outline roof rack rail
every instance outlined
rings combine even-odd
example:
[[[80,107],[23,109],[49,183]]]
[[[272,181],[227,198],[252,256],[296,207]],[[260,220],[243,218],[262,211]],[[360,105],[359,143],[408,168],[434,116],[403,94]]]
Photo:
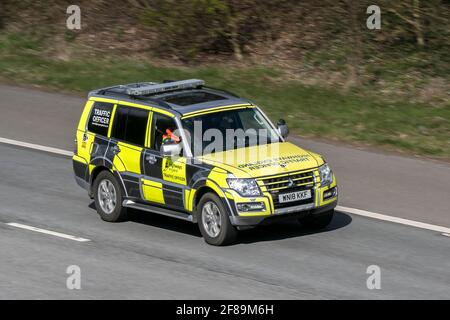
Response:
[[[131,88],[127,88],[126,93],[131,96],[142,96],[155,94],[173,91],[188,89],[193,89],[202,87],[206,83],[202,80],[196,79],[191,79],[187,80],[177,81],[164,83],[154,84],[150,83],[142,86]]]
[[[133,83],[122,85],[117,85],[103,88],[91,91],[88,94],[88,98],[96,94],[104,95],[108,94],[115,95],[115,96],[120,95],[134,99],[136,99],[136,96],[127,94],[128,87],[133,86],[137,87],[142,86],[146,86],[158,84],[153,82],[142,82],[140,83]],[[171,106],[166,102],[162,100],[148,97],[144,97],[146,101],[152,102],[166,108],[171,109]]]

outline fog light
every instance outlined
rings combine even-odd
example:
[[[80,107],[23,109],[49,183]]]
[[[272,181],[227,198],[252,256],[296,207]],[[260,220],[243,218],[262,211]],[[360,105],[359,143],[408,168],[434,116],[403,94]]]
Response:
[[[323,195],[323,199],[325,200],[337,196],[337,188],[335,187],[332,188],[326,191],[324,191]]]
[[[265,211],[265,204],[262,202],[250,202],[248,203],[238,203],[237,206],[238,211],[242,212],[255,211]]]

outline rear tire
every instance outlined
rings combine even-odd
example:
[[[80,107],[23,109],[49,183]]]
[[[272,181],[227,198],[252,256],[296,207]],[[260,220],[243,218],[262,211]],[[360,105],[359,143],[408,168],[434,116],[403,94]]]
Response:
[[[304,218],[299,219],[300,223],[307,228],[317,230],[326,228],[331,222],[333,218],[334,213],[334,209],[320,214],[321,215],[314,216],[316,215],[310,215]]]
[[[127,210],[122,206],[123,198],[122,190],[119,185],[113,174],[106,170],[99,173],[94,182],[94,186],[93,187],[95,204],[97,211],[102,219],[109,222],[119,222],[127,219]]]
[[[197,207],[197,213],[199,228],[204,239],[209,245],[222,246],[233,243],[235,241],[238,232],[235,227],[231,224],[228,213],[221,199],[216,195],[212,193],[206,193],[201,199]]]

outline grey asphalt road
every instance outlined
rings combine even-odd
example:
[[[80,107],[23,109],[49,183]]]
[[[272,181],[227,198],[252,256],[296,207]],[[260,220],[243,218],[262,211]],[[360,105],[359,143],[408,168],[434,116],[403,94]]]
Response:
[[[344,299],[450,298],[450,238],[433,232],[366,218],[339,213],[326,231],[318,233],[310,233],[295,222],[279,224],[246,232],[241,235],[237,244],[229,247],[213,247],[204,243],[195,225],[153,214],[134,212],[131,221],[113,224],[101,221],[86,194],[73,180],[70,159],[39,152],[0,145],[1,172],[0,179],[0,298],[21,298],[42,299],[51,298],[174,299],[258,299]],[[82,243],[8,226],[9,221],[83,237],[93,241]],[[70,265],[78,265],[81,269],[81,290],[67,290],[65,269]],[[378,265],[381,270],[381,290],[368,290],[366,285],[368,265]]]
[[[329,228],[322,232],[312,233],[295,223],[282,223],[242,233],[236,245],[219,248],[204,244],[196,225],[153,214],[134,212],[130,221],[114,224],[101,221],[86,193],[74,183],[70,159],[64,157],[0,144],[0,299],[96,298],[129,299],[198,299],[281,299],[342,299],[346,298],[367,299],[450,299],[450,238],[434,232],[338,212]],[[341,187],[340,204],[446,226],[450,226],[447,202],[450,173],[448,164],[357,150],[347,147],[293,139],[302,145],[325,155],[336,171]],[[0,85],[0,137],[4,137],[71,150],[73,134],[82,106],[82,99]],[[9,221],[92,239],[82,243],[8,226]],[[67,290],[66,285],[66,267],[77,264],[81,269],[81,290]],[[366,285],[367,267],[375,264],[381,268],[381,290],[369,290]]]

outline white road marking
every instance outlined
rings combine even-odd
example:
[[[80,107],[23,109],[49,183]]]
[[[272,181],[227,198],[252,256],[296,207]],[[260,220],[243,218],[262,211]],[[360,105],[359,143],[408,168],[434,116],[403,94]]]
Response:
[[[412,220],[405,219],[391,216],[383,214],[352,208],[340,206],[336,206],[336,210],[341,211],[348,213],[372,218],[391,222],[415,227],[429,230],[439,232],[443,235],[446,236],[450,235],[450,228],[429,224]],[[19,146],[48,152],[68,156],[72,156],[73,152],[65,150],[34,144],[0,137],[0,143],[4,143]]]
[[[406,225],[429,230],[439,232],[443,234],[450,234],[450,228],[425,223],[407,219],[390,216],[358,209],[345,207],[341,206],[336,206],[336,210],[357,215],[373,218],[375,219],[387,221],[400,224]]]
[[[4,138],[0,137],[0,143],[3,143],[18,146],[47,152],[62,155],[69,156],[73,156],[73,152],[56,148],[39,145],[20,141]]]
[[[5,223],[10,226],[28,230],[37,232],[50,235],[75,241],[82,242],[88,242],[91,240],[83,238],[70,235],[57,232],[43,229],[31,226],[15,223]]]
[[[440,234],[443,236],[450,237],[450,234],[444,233]]]

